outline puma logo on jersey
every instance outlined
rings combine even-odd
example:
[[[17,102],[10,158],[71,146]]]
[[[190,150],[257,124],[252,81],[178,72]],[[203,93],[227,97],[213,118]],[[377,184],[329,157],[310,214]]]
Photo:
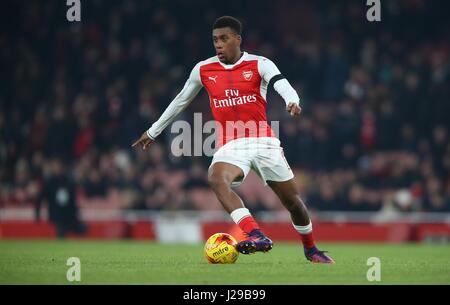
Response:
[[[209,76],[208,79],[214,81],[214,83],[216,83],[216,79],[218,76],[217,75],[213,77]]]

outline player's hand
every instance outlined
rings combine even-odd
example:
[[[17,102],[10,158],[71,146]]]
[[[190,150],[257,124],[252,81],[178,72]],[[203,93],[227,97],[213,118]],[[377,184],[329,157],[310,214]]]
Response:
[[[302,109],[297,103],[291,102],[287,105],[286,109],[288,113],[289,112],[291,116],[295,116],[295,117],[299,116],[302,110]]]
[[[144,132],[139,139],[135,141],[132,145],[132,147],[134,147],[138,145],[142,147],[143,151],[144,150],[148,147],[154,142],[147,134],[147,132]]]

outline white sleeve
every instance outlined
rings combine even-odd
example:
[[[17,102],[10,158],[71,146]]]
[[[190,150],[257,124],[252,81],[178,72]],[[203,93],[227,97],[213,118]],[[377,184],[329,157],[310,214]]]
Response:
[[[189,77],[180,93],[176,96],[163,113],[157,121],[153,123],[151,127],[147,130],[147,134],[151,139],[155,139],[175,118],[175,117],[187,107],[196,96],[199,92],[203,86],[200,77],[200,63],[195,66],[191,72]]]
[[[292,102],[299,104],[299,97],[296,91],[285,78],[283,78],[278,80],[273,84],[274,88],[280,95],[285,101],[286,105]],[[258,61],[258,65],[259,72],[264,81],[268,84],[273,77],[281,74],[281,73],[275,64],[270,60],[262,56],[262,59]]]
[[[292,102],[298,104],[300,103],[300,99],[296,91],[290,84],[287,80],[288,79],[280,79],[273,84],[274,88],[280,95],[284,100],[286,104],[287,105]]]
[[[265,82],[269,83],[273,76],[281,74],[281,73],[275,64],[270,60],[264,57],[260,57],[262,58],[258,61],[258,69],[261,76],[264,80]]]

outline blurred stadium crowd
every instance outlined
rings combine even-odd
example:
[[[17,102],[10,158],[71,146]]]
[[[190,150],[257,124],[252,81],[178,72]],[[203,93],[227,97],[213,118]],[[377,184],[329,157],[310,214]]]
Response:
[[[268,119],[280,121],[280,138],[287,158],[294,169],[303,195],[312,210],[336,210],[376,211],[388,206],[401,211],[450,211],[450,58],[449,47],[450,27],[444,2],[412,0],[383,1],[382,22],[373,24],[366,20],[366,1],[247,1],[221,3],[220,10],[210,1],[82,1],[82,22],[72,23],[67,22],[65,1],[18,1],[3,12],[5,24],[0,34],[0,207],[30,205],[36,200],[44,182],[51,174],[54,160],[63,160],[67,172],[76,183],[78,198],[83,207],[166,210],[187,209],[214,210],[221,208],[206,180],[210,157],[174,157],[170,151],[170,126],[152,148],[144,152],[132,150],[130,146],[158,117],[181,88],[195,63],[214,55],[211,37],[211,26],[216,17],[226,14],[240,18],[244,23],[243,50],[271,58],[302,96],[303,115],[297,120],[290,118],[284,110],[284,102],[271,90],[268,96]],[[275,196],[252,175],[238,190],[252,211],[282,209]],[[208,98],[204,89],[178,119],[192,120],[194,112],[202,112],[204,120],[211,119]]]

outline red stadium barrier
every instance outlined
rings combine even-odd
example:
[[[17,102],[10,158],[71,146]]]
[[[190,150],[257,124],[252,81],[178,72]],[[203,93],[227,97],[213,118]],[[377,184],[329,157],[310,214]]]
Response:
[[[87,236],[86,234],[85,238],[96,239],[116,239],[127,238],[129,235],[129,228],[128,224],[124,221],[116,220],[118,221],[101,221],[91,222],[87,223],[88,229]],[[77,235],[71,234],[70,237],[73,237]]]
[[[450,225],[443,223],[423,223],[419,224],[396,222],[380,224],[366,222],[348,223],[318,222],[314,222],[314,233],[316,240],[327,242],[390,242],[394,243],[420,241],[435,237],[450,238]],[[125,238],[149,240],[158,240],[154,222],[147,221],[127,222],[123,220],[109,220],[107,221],[91,221],[87,222],[89,229],[85,236],[75,238],[90,239],[121,239]],[[0,225],[0,238],[14,238],[41,239],[54,238],[56,234],[54,226],[46,222],[20,221],[2,221]],[[295,241],[299,239],[291,224],[286,222],[261,223],[262,230],[275,241]],[[244,237],[237,226],[229,222],[221,221],[200,223],[203,240],[216,232],[224,232],[232,234],[239,240]],[[71,234],[70,238],[76,236]]]
[[[418,225],[415,229],[415,237],[414,235],[415,240],[424,240],[432,238],[444,238],[450,239],[450,224],[438,223],[425,223]]]
[[[405,242],[411,240],[413,229],[412,225],[405,223],[374,224],[370,223],[348,223],[314,222],[314,235],[317,240],[333,242]],[[274,222],[261,224],[263,231],[275,241],[291,241],[298,240],[299,236],[294,230],[290,223],[282,222]],[[203,223],[203,237],[206,238],[216,232],[226,232],[236,236],[235,225],[231,225],[226,222],[221,223],[213,222],[213,223]]]
[[[56,234],[55,226],[50,223],[46,222],[20,221],[8,221],[0,223],[0,238],[19,238],[36,239],[46,239],[55,238]],[[128,224],[124,221],[97,221],[95,222],[90,222],[87,224],[89,228],[88,233],[82,237],[70,233],[67,237],[98,239],[118,239],[128,237]]]
[[[47,222],[40,222],[18,221],[8,221],[0,223],[0,238],[18,238],[37,239],[54,238],[56,235],[56,231],[53,225]]]
[[[154,225],[152,222],[146,221],[137,221],[137,222],[130,225],[130,233],[129,237],[133,239],[153,240],[156,239],[156,235]]]
[[[317,240],[326,241],[373,242],[404,242],[410,240],[412,227],[411,225],[404,223],[374,224],[370,223],[317,223],[314,227],[315,236]]]

